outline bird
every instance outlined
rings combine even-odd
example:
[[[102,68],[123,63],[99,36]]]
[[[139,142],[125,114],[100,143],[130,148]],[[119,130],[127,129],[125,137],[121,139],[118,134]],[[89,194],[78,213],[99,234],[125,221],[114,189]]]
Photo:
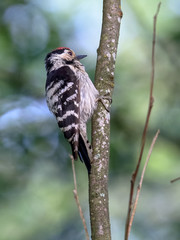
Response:
[[[79,61],[84,58],[88,55],[76,55],[74,51],[67,47],[59,47],[48,53],[45,59],[45,66],[47,74],[45,89],[46,100],[50,111],[52,112],[56,119],[59,127],[63,133],[65,138],[67,139],[71,146],[73,158],[77,160],[79,155],[80,160],[85,163],[89,175],[91,171],[92,148],[88,140],[87,133],[87,129],[86,125],[88,120],[90,119],[94,112],[97,107],[97,103],[100,96],[98,91],[89,77],[86,71],[84,65]]]

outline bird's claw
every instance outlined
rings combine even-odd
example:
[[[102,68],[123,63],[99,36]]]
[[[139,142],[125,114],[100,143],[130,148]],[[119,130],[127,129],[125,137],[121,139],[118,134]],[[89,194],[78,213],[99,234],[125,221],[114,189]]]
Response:
[[[111,105],[112,103],[112,99],[108,94],[104,94],[106,95],[99,96],[97,100],[100,101],[108,113],[109,111],[110,113],[110,105],[108,108],[106,105],[104,101],[104,100],[108,100]]]

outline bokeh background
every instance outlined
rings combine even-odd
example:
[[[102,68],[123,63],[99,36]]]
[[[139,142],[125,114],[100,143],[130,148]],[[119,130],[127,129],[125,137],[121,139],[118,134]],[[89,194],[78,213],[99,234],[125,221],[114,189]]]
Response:
[[[0,2],[0,173],[0,240],[81,240],[85,239],[84,232],[73,196],[73,182],[71,164],[68,154],[70,150],[69,146],[58,129],[56,122],[46,106],[44,89],[46,76],[44,65],[44,59],[47,53],[58,46],[66,46],[71,48],[78,54],[88,54],[88,57],[82,61],[93,81],[96,61],[96,52],[99,42],[101,28],[102,8],[102,1],[90,0],[70,0],[66,1],[50,0],[9,0]],[[130,239],[135,240],[180,239],[180,181],[170,185],[170,180],[180,176],[180,80],[180,2],[176,0],[163,0],[157,24],[156,69],[154,92],[155,102],[151,117],[143,161],[144,161],[151,141],[157,129],[161,131],[146,172],[144,181]],[[109,183],[111,226],[113,240],[123,239],[125,221],[127,210],[131,175],[137,160],[142,132],[148,105],[151,64],[152,29],[153,18],[158,2],[157,0],[146,1],[140,0],[121,1],[124,15],[122,20],[115,78],[115,86],[111,116],[111,149]],[[78,160],[76,166],[79,196],[89,229],[88,190],[88,184],[87,173],[84,165]]]

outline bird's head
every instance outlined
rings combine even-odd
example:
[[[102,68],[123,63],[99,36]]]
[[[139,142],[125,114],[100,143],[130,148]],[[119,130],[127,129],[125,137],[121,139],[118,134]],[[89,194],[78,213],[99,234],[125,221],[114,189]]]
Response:
[[[79,60],[86,57],[88,55],[76,55],[74,51],[69,48],[65,47],[59,47],[52,51],[53,52],[48,53],[45,59],[46,68],[47,72],[58,69],[64,65],[71,65],[78,61],[79,63]]]

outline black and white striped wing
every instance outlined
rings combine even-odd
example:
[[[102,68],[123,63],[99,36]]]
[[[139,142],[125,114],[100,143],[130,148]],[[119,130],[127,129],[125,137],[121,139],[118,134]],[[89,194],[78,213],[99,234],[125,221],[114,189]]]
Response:
[[[79,103],[80,99],[79,90],[79,83],[73,71],[69,67],[65,66],[57,70],[52,71],[47,77],[46,88],[46,92],[47,102],[50,109],[56,117],[58,124],[60,128],[63,132],[66,139],[70,142],[74,159],[77,159],[78,155],[79,135]]]

